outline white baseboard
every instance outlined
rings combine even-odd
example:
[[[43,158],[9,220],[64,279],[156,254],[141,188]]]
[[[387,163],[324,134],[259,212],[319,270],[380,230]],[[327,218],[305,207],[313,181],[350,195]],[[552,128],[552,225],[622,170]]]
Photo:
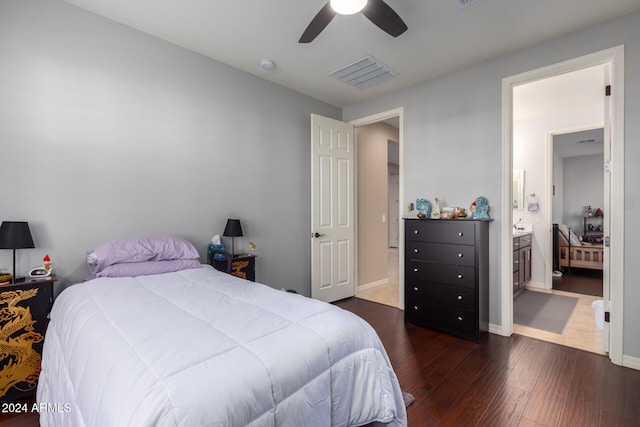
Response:
[[[389,282],[389,278],[385,278],[374,282],[366,283],[368,284],[359,285],[357,288],[358,291],[360,291],[372,288],[378,286],[386,284]]]
[[[528,288],[531,288],[545,290],[545,286],[544,283],[530,282],[526,284],[527,289]]]
[[[631,356],[623,355],[622,361],[622,365],[626,367],[638,370],[640,370],[640,358]]]
[[[490,322],[488,329],[489,329],[488,332],[494,334],[498,335],[505,336],[502,331],[502,329],[501,325],[497,324],[491,324]]]

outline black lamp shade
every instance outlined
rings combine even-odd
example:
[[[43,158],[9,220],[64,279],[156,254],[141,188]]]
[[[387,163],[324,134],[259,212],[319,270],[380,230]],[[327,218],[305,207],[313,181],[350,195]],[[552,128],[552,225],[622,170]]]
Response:
[[[11,221],[3,221],[0,227],[0,249],[14,249],[35,248],[31,233],[27,222]]]
[[[243,236],[242,228],[241,227],[240,220],[238,219],[228,219],[227,222],[225,229],[223,233],[223,236],[234,237],[238,237]]]

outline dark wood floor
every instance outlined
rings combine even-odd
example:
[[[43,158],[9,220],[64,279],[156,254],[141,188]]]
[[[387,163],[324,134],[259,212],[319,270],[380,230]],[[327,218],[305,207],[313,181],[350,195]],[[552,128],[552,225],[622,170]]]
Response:
[[[488,334],[478,344],[432,330],[404,323],[403,311],[391,307],[351,297],[336,304],[361,316],[375,328],[384,343],[402,388],[415,396],[415,402],[408,407],[409,426],[573,426],[640,426],[640,371],[612,365],[606,357],[575,349],[516,335],[509,338]],[[39,427],[37,414],[15,415],[0,414],[0,426],[23,427]]]
[[[26,398],[15,401],[11,407],[6,407],[0,406],[2,413],[0,413],[0,427],[39,427],[39,416],[37,412],[31,412],[35,400],[34,395]],[[26,408],[27,413],[21,413],[19,412]]]
[[[606,357],[575,349],[516,335],[509,338],[488,334],[478,344],[456,338],[450,335],[404,323],[403,312],[391,307],[351,297],[336,304],[359,315],[374,327],[382,339],[403,389],[415,396],[415,402],[407,408],[410,426],[625,426],[640,426],[640,371],[613,365]]]
[[[564,274],[559,278],[554,277],[552,285],[553,289],[569,292],[603,297],[603,274],[602,270],[581,269],[573,268],[570,270],[565,270]]]

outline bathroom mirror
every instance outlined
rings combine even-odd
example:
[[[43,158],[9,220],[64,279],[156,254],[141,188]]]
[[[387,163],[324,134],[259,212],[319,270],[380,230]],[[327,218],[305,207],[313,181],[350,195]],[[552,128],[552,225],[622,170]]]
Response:
[[[520,169],[513,169],[513,187],[512,189],[513,193],[513,209],[524,209],[524,170]]]

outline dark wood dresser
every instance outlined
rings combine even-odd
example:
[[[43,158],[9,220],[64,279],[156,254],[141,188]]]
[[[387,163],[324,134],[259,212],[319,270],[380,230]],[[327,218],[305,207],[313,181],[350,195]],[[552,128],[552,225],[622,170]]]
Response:
[[[488,330],[489,304],[489,220],[449,220],[405,219],[405,321],[446,332],[478,342],[482,333]]]

